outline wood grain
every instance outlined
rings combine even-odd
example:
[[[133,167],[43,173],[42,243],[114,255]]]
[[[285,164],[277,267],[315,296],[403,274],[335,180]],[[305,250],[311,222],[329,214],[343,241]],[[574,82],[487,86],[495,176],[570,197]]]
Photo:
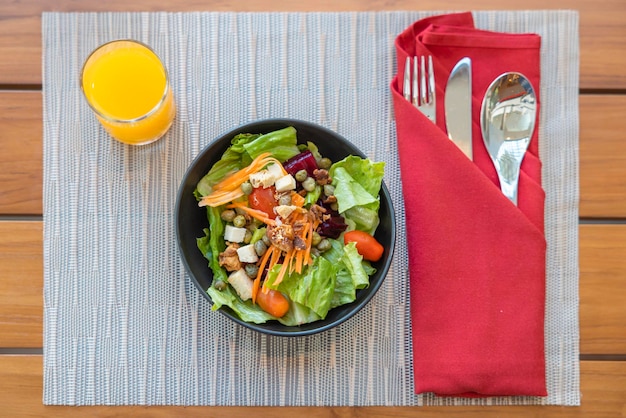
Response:
[[[0,214],[12,214],[29,215],[42,213],[42,182],[43,178],[42,163],[42,133],[43,129],[42,118],[42,104],[40,92],[0,92],[0,158]]]
[[[417,3],[406,0],[374,0],[365,2],[358,0],[322,0],[314,2],[303,0],[284,1],[276,0],[257,1],[247,0],[232,2],[221,0],[173,0],[166,2],[151,0],[137,0],[130,2],[123,0],[96,1],[92,0],[78,2],[74,0],[25,0],[0,2],[0,57],[0,84],[41,84],[41,12],[46,11],[101,11],[106,10],[129,11],[352,11],[375,10],[425,10],[440,11],[444,8],[448,10],[557,9],[577,10],[580,14],[581,88],[590,89],[626,89],[626,53],[626,27],[623,23],[626,4],[623,0],[603,0],[601,7],[593,0],[554,0],[548,3],[543,0],[503,3],[497,0],[483,0],[478,3],[472,0],[449,0],[443,4],[438,0],[424,0]]]
[[[626,96],[622,95],[609,96],[603,95],[582,95],[580,99],[580,217],[611,218],[626,218],[626,142],[624,138],[626,130]]]
[[[45,406],[41,404],[42,392],[42,356],[0,356],[0,405],[3,405],[1,415],[14,418],[29,417],[108,417],[131,416],[136,418],[149,417],[214,417],[227,416],[233,418],[246,418],[253,416],[261,418],[302,416],[310,418],[346,418],[381,417],[397,418],[418,416],[423,418],[444,417],[464,417],[468,418],[501,417],[505,416],[510,418],[535,417],[552,418],[592,416],[596,418],[608,418],[623,417],[626,410],[626,362],[599,362],[585,361],[581,363],[581,387],[584,394],[581,407],[503,406],[475,407],[463,407],[457,406],[450,409],[439,407],[288,407],[174,407],[170,406],[150,407],[139,406],[110,408],[101,406],[85,407]]]
[[[30,347],[42,347],[43,311],[43,279],[42,222],[16,222],[0,221],[0,346],[25,348]]]
[[[580,216],[599,218],[626,218],[626,176],[622,173],[626,165],[626,142],[623,138],[623,134],[626,130],[626,96],[618,95],[580,95]],[[0,214],[42,214],[41,192],[42,188],[42,105],[40,92],[5,92],[0,93],[0,168]]]
[[[582,354],[626,354],[626,305],[625,301],[626,287],[626,225],[581,225],[580,230],[580,325]],[[37,221],[0,221],[0,340],[3,347],[42,347],[43,298],[42,223]]]
[[[582,353],[607,354],[626,354],[626,256],[626,225],[581,225],[579,229],[580,265],[580,325],[581,340],[580,347]]]

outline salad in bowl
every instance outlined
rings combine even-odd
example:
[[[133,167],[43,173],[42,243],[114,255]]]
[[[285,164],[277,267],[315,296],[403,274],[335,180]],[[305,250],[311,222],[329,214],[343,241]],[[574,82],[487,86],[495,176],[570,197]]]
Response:
[[[335,133],[317,125],[295,120],[270,120],[254,123],[231,131],[209,145],[189,169],[179,193],[177,208],[177,234],[183,260],[193,280],[212,303],[214,310],[219,310],[239,323],[262,332],[280,335],[303,335],[324,330],[343,322],[365,305],[379,288],[388,270],[395,241],[395,222],[390,199],[383,181],[384,164],[365,157],[350,143]],[[195,249],[190,240],[194,235]]]

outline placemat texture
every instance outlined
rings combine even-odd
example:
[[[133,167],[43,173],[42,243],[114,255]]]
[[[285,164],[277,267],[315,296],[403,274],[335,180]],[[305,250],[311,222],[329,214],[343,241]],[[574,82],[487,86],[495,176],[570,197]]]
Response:
[[[507,397],[480,399],[441,398],[413,394],[408,283],[405,223],[390,86],[395,67],[393,40],[408,25],[435,12],[407,12],[310,13],[43,13],[43,54],[44,178],[44,403],[78,405],[170,404],[175,405],[322,405],[579,404],[578,321],[578,15],[571,11],[474,12],[477,27],[499,31],[539,33],[542,37],[541,137],[546,203],[546,233],[548,242],[546,335],[548,398]],[[283,338],[260,335],[232,323],[211,308],[186,275],[175,244],[174,204],[178,186],[189,163],[214,137],[241,124],[268,117],[300,118],[334,129],[360,147],[370,158],[386,162],[386,180],[397,212],[399,235],[392,268],[380,291],[363,311],[334,330],[308,337]],[[178,108],[177,118],[166,138],[142,148],[123,145],[106,136],[81,95],[78,78],[82,62],[95,47],[114,38],[134,38],[151,45],[164,60],[169,71]]]

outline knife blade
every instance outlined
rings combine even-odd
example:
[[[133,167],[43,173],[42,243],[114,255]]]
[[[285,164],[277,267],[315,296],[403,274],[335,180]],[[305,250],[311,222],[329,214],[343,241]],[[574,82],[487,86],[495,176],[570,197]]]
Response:
[[[470,57],[465,57],[458,61],[451,72],[447,83],[444,97],[445,119],[448,136],[465,154],[472,161],[472,68]]]

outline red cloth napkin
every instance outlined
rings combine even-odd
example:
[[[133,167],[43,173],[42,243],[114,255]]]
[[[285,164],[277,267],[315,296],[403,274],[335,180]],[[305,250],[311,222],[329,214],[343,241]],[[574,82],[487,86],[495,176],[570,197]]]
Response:
[[[471,396],[523,395],[546,396],[544,348],[545,263],[546,245],[544,234],[544,192],[541,186],[541,164],[538,153],[538,127],[535,132],[521,167],[517,208],[501,193],[495,169],[482,140],[479,115],[483,96],[492,80],[506,71],[519,71],[530,80],[538,96],[540,83],[540,36],[533,34],[507,34],[475,30],[471,12],[433,17],[416,22],[396,38],[398,73],[391,85],[393,95],[406,217],[409,260],[415,393],[432,392],[441,395]],[[458,60],[466,56],[472,58],[473,118],[473,161],[469,160],[447,136],[445,128],[444,93],[448,75]],[[437,127],[402,97],[402,84],[405,58],[414,55],[433,55],[437,89]]]

